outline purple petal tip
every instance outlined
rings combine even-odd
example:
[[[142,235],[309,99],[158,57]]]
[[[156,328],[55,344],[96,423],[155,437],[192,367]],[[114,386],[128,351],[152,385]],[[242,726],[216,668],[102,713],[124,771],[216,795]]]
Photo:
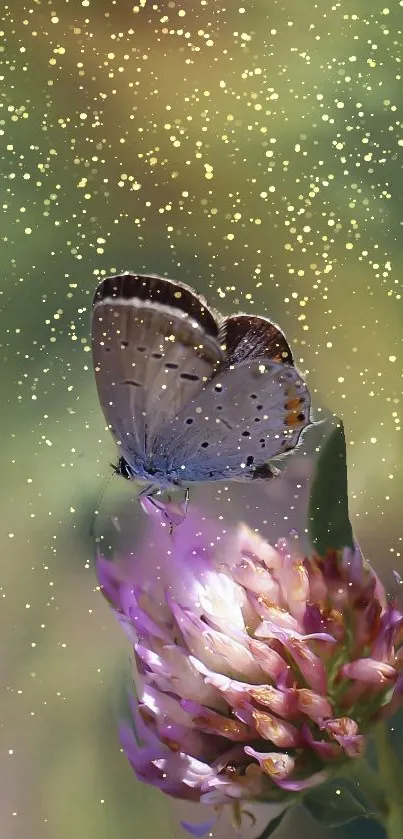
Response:
[[[183,828],[192,835],[196,837],[201,837],[207,834],[213,827],[215,823],[215,819],[213,818],[199,824],[193,824],[186,821],[181,821],[180,823]]]

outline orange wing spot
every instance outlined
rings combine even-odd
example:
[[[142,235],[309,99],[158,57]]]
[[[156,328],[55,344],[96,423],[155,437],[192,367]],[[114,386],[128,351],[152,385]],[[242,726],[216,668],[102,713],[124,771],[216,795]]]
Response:
[[[300,397],[298,391],[298,389],[295,382],[293,382],[288,384],[285,388],[285,396],[287,400],[299,399]]]
[[[301,402],[300,398],[293,398],[288,400],[285,404],[285,409],[288,411],[294,411],[300,407],[301,403]]]
[[[304,420],[304,415],[300,413],[297,413],[297,411],[293,411],[286,415],[286,420],[285,418],[286,425],[291,426],[295,426],[302,423]]]

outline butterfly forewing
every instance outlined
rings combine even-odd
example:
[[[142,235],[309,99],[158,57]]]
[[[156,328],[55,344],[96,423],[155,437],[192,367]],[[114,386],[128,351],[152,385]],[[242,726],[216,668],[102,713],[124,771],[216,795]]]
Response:
[[[170,310],[174,309],[178,315],[186,315],[198,323],[207,334],[214,338],[218,337],[219,328],[216,316],[202,295],[196,293],[186,284],[155,275],[145,275],[126,273],[105,278],[98,286],[94,294],[93,307],[98,303],[112,300],[127,301],[137,300],[137,305],[159,305],[162,309],[166,307]]]
[[[219,329],[210,322],[211,314],[201,306],[193,305],[197,319],[188,315],[178,307],[133,296],[136,286],[133,282],[133,277],[129,276],[130,294],[121,277],[115,287],[107,286],[107,280],[94,300],[92,331],[94,366],[99,398],[107,421],[122,451],[131,461],[153,454],[158,431],[165,422],[169,422],[203,387],[223,355],[213,332]],[[140,277],[138,285],[139,291],[144,296],[144,278]],[[201,325],[204,317],[207,321],[209,332]]]

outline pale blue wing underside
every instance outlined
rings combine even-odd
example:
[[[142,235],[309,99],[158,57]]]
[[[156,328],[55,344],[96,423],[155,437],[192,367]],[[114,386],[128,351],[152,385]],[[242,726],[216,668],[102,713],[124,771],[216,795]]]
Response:
[[[96,305],[93,316],[92,336],[95,375],[100,402],[107,422],[123,454],[133,466],[153,454],[155,441],[159,438],[161,431],[204,386],[222,355],[218,342],[206,334],[197,322],[173,310],[153,304],[148,307],[141,301],[114,301],[108,298]]]
[[[259,359],[251,362],[245,362],[217,373],[191,401],[183,408],[175,419],[164,425],[153,442],[154,454],[170,461],[172,470],[182,476],[183,481],[195,481],[246,478],[273,458],[295,447],[302,431],[310,422],[310,400],[309,393],[297,370],[291,365]]]
[[[92,323],[92,343],[95,375],[100,402],[106,419],[132,476],[148,480],[160,487],[196,481],[266,477],[270,475],[270,469],[264,469],[270,460],[295,447],[303,430],[310,423],[310,399],[308,390],[292,362],[292,353],[283,333],[271,321],[243,314],[224,319],[212,312],[202,297],[183,284],[157,277],[126,274],[104,279],[95,293]]]

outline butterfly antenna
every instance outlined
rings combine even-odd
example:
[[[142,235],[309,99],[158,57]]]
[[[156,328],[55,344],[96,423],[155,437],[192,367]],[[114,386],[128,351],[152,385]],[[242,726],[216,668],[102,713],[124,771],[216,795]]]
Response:
[[[113,464],[111,464],[112,470],[108,477],[105,485],[100,496],[93,516],[90,533],[93,541],[96,542],[100,540],[96,536],[95,530],[97,518],[101,506],[106,492],[109,486],[111,480],[114,476],[116,474],[116,470]]]

